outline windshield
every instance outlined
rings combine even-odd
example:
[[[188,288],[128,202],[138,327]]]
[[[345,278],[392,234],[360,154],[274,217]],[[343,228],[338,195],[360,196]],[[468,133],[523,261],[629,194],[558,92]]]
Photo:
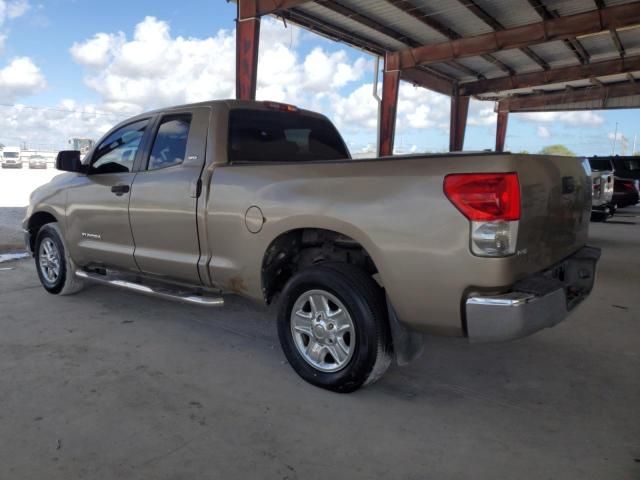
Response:
[[[17,158],[19,157],[19,153],[17,152],[3,152],[3,157],[6,158]]]

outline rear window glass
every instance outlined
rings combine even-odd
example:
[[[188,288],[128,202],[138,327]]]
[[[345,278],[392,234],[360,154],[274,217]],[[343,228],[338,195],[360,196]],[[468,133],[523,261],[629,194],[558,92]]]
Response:
[[[269,111],[245,109],[238,109],[230,111],[229,162],[286,162],[343,159],[349,158],[348,152],[339,134],[333,125],[326,120],[294,112]]]
[[[612,170],[612,166],[609,160],[607,159],[590,159],[589,161],[591,169],[595,171],[610,171]]]
[[[621,170],[636,171],[640,171],[640,158],[635,159],[615,159],[616,167]]]

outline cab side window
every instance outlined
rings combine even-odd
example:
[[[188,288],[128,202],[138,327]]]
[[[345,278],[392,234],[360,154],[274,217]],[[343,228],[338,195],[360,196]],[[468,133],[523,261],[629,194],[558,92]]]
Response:
[[[147,166],[147,170],[155,170],[169,167],[181,164],[185,158],[188,138],[191,121],[191,115],[186,114],[175,115],[167,116],[162,119],[155,138]]]
[[[127,173],[132,171],[134,161],[146,128],[148,125],[148,120],[142,120],[122,127],[111,134],[97,147],[92,160],[89,174],[120,173]]]

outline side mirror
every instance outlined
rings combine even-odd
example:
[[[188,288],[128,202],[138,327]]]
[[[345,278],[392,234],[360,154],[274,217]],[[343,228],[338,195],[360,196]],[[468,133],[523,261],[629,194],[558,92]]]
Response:
[[[86,168],[81,162],[80,151],[72,150],[66,151],[60,151],[57,156],[56,161],[56,169],[63,171],[71,172],[84,173],[86,172]]]

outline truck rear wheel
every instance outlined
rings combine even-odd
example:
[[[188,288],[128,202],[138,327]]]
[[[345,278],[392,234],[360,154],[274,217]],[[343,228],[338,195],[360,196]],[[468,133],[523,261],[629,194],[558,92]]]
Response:
[[[35,260],[37,272],[42,285],[50,294],[65,295],[70,295],[76,293],[82,289],[84,285],[81,279],[77,278],[74,273],[75,268],[64,245],[64,241],[57,223],[51,223],[43,226],[39,231],[36,238],[35,247]]]
[[[278,317],[278,330],[281,346],[291,366],[303,379],[314,385],[337,392],[348,393],[374,382],[386,372],[392,360],[389,326],[383,292],[374,280],[362,270],[350,264],[326,263],[301,270],[289,280],[282,295]]]

